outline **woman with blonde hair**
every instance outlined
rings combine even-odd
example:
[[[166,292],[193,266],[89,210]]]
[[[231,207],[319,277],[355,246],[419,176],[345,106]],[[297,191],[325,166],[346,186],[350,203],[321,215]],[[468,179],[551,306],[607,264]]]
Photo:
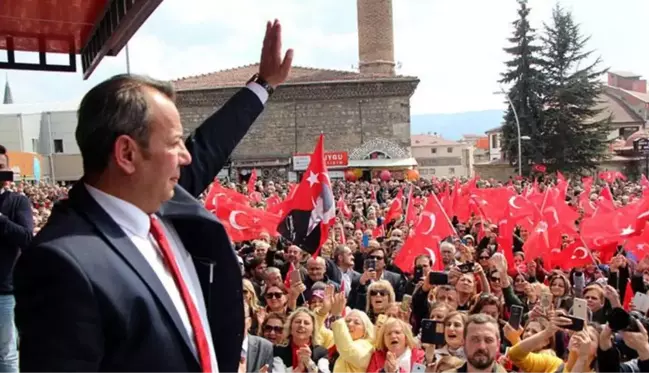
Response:
[[[327,298],[323,307],[329,308],[332,316],[335,319],[331,325],[335,346],[334,356],[338,355],[333,367],[333,372],[337,373],[352,372],[362,373],[366,371],[373,351],[374,327],[368,316],[363,312],[359,310],[352,310],[343,317],[343,313],[346,305],[346,300],[343,293],[335,294],[327,294]]]
[[[329,373],[328,351],[323,347],[315,344],[315,340],[316,332],[315,328],[316,324],[315,315],[307,308],[302,307],[297,309],[290,314],[284,327],[285,345],[274,345],[274,356],[280,360],[283,365],[280,370],[287,372]]]
[[[250,280],[244,278],[242,282],[244,301],[248,306],[250,310],[250,314],[252,322],[250,327],[249,333],[253,335],[259,335],[260,332],[259,327],[265,318],[266,314],[264,309],[260,306],[258,298],[256,294],[255,288]]]
[[[367,369],[367,373],[390,372],[411,372],[414,364],[420,364],[424,361],[425,353],[422,349],[418,347],[418,342],[413,336],[410,325],[399,319],[393,318],[388,318],[383,325],[377,332],[375,343],[375,350],[371,357],[369,365]]]
[[[392,303],[395,302],[396,298],[394,290],[389,282],[385,280],[379,280],[371,283],[367,288],[366,313],[372,322],[375,322],[378,315],[384,314]]]

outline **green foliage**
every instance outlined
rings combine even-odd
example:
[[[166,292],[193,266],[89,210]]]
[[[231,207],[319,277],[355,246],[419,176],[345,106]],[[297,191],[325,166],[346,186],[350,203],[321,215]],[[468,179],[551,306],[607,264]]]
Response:
[[[599,162],[606,159],[611,118],[603,115],[601,109],[597,109],[599,96],[602,92],[601,75],[606,73],[606,69],[598,69],[602,59],[591,59],[592,51],[585,51],[589,38],[582,35],[571,14],[557,5],[554,10],[550,24],[544,24],[543,46],[536,45],[535,31],[528,22],[530,10],[527,6],[527,0],[519,0],[519,19],[513,22],[514,32],[510,40],[512,46],[504,49],[512,58],[506,62],[506,69],[499,82],[510,85],[509,96],[511,102],[504,117],[502,145],[502,150],[512,165],[518,162],[518,133],[513,109],[519,116],[521,136],[529,136],[532,140],[522,141],[523,174],[527,174],[532,163],[546,163],[548,174],[557,170],[574,173],[582,173],[594,170]]]

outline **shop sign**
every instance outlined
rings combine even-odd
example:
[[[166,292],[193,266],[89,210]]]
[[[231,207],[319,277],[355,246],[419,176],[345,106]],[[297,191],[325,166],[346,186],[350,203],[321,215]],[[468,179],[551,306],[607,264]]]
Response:
[[[325,152],[324,156],[325,164],[328,168],[335,167],[335,168],[342,167],[346,167],[349,161],[348,158],[348,153],[343,151],[337,151],[335,152]],[[306,170],[309,164],[310,160],[310,154],[294,154],[293,159],[293,170],[298,171],[302,171]]]

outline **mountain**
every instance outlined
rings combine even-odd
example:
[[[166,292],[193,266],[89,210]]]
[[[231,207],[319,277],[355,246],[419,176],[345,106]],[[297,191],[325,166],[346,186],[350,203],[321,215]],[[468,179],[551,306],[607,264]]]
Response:
[[[504,114],[502,110],[485,110],[483,111],[475,111],[446,114],[423,114],[411,116],[411,134],[418,134],[436,133],[445,139],[454,140],[459,140],[463,134],[478,134],[483,135],[485,131],[501,126]]]

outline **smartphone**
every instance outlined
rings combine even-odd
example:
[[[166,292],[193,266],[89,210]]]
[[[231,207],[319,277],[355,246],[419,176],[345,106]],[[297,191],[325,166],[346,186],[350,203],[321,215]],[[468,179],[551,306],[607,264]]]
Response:
[[[10,170],[8,171],[0,171],[0,182],[13,182],[14,180],[14,172]]]
[[[426,366],[422,364],[418,363],[414,363],[412,366],[412,373],[425,373],[426,371]]]
[[[458,267],[461,272],[464,273],[470,273],[474,271],[474,263],[472,262],[468,262],[466,263],[460,264]]]
[[[423,343],[436,345],[441,346],[445,344],[444,333],[444,325],[442,321],[437,321],[430,319],[423,319],[421,322],[421,342]]]
[[[546,313],[547,312],[552,308],[552,295],[551,293],[543,292],[540,296],[540,304]]]
[[[367,248],[369,245],[369,237],[368,235],[364,233],[362,237],[362,244],[363,248]]]
[[[295,284],[301,282],[301,275],[299,270],[293,270],[290,274],[290,282],[291,284]]]
[[[369,258],[364,261],[364,266],[366,270],[375,271],[376,269],[376,259],[370,258]]]
[[[412,298],[412,296],[407,294],[404,294],[402,300],[400,304],[400,307],[403,312],[408,312],[410,309],[411,302]]]
[[[579,298],[574,298],[572,310],[572,315],[583,320],[587,320],[588,318],[588,309],[587,302],[585,299]]]
[[[447,285],[448,283],[448,274],[444,272],[440,272],[432,271],[429,274],[428,278],[429,284],[434,285]]]
[[[424,275],[423,274],[423,268],[418,266],[418,267],[415,268],[414,275],[414,279],[413,277],[414,282],[418,282]]]
[[[643,293],[640,292],[636,292],[632,300],[635,310],[639,311],[644,314],[646,314],[649,309],[649,296]]]
[[[513,329],[518,330],[520,327],[522,320],[523,314],[523,310],[524,310],[522,306],[514,305],[511,306],[511,311],[510,316],[508,322]]]
[[[568,326],[565,326],[564,329],[575,331],[579,331],[583,330],[585,324],[585,320],[574,316],[568,316],[570,315],[566,316],[565,317],[571,320],[572,324]]]

